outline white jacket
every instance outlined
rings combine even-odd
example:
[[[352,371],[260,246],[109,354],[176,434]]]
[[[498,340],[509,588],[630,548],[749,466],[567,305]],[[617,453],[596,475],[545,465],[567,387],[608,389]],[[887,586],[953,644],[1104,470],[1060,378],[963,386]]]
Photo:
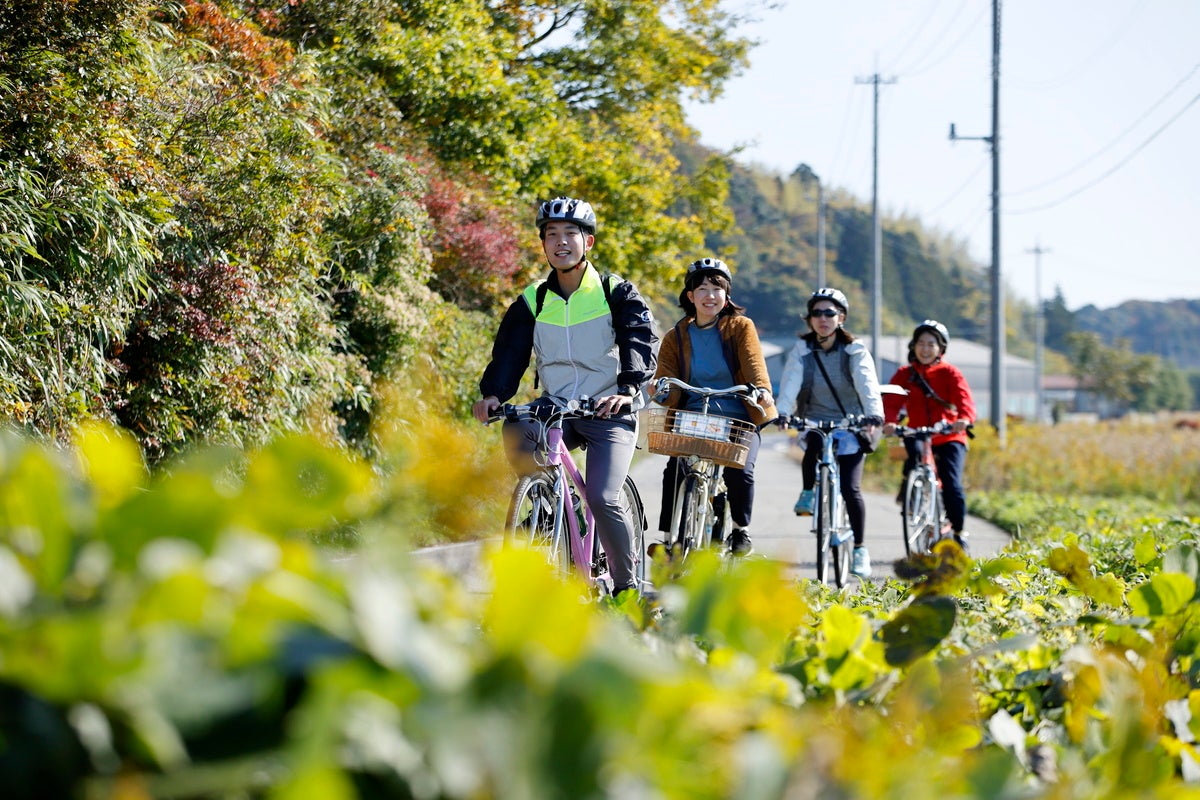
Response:
[[[858,404],[861,408],[861,413],[854,407],[853,398],[839,398],[847,406],[846,411],[851,414],[858,413],[883,419],[884,411],[880,386],[872,356],[862,343],[856,341],[843,345],[849,360],[850,373],[857,395]],[[809,342],[801,338],[788,354],[776,402],[780,415],[791,415],[796,412],[797,398],[804,385],[805,357],[811,350]],[[812,379],[824,381],[818,372]]]

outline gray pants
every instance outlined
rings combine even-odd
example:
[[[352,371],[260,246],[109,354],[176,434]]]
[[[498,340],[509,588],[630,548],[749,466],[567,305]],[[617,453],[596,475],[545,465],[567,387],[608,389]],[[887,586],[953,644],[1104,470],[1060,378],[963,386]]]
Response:
[[[627,518],[620,504],[620,494],[636,448],[636,427],[630,416],[613,419],[572,420],[564,423],[564,445],[573,451],[586,442],[586,500],[595,518],[596,533],[605,552],[615,591],[636,586],[632,520]],[[504,435],[511,443],[509,452],[532,453],[539,447],[541,422],[524,420],[505,424]]]

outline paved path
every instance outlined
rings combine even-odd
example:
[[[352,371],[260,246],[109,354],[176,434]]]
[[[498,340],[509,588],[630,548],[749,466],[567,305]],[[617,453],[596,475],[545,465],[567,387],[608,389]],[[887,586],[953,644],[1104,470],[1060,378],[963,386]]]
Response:
[[[786,435],[768,428],[764,433],[756,468],[756,498],[751,532],[756,554],[790,563],[797,575],[815,579],[815,542],[811,530],[811,517],[797,517],[792,510],[801,485],[800,463],[789,454],[789,440]],[[875,577],[892,576],[892,562],[904,556],[900,514],[893,495],[865,493],[867,508],[866,543],[872,559]],[[658,541],[657,523],[660,504],[662,473],[667,458],[640,451],[631,472],[642,495],[650,528],[647,532],[647,541]],[[1009,534],[989,523],[974,517],[968,517],[966,529],[970,534],[971,555],[992,555],[1003,549],[1010,541]],[[884,453],[876,453],[867,458],[886,458]]]

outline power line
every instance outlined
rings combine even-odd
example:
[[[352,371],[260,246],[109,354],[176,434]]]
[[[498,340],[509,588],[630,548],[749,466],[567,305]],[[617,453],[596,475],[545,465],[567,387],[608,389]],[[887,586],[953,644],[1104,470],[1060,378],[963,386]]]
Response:
[[[924,74],[940,64],[953,54],[969,34],[973,32],[988,10],[984,5],[980,12],[960,34],[958,38],[935,59],[927,64],[922,61],[933,52],[932,48],[919,60],[906,70],[897,71],[905,77],[909,78]],[[949,26],[934,41],[940,43]]]
[[[1087,56],[1056,78],[1046,81],[1023,80],[1019,79],[1008,81],[1009,85],[1022,88],[1039,90],[1053,88],[1069,81],[1073,76],[1081,71],[1098,57],[1104,54],[1133,28],[1132,20],[1141,14],[1149,0],[1143,0],[1140,4],[1135,8],[1114,28],[1114,32]]]
[[[990,159],[983,159],[979,163],[975,170],[968,177],[956,190],[944,200],[932,209],[924,212],[925,215],[930,216],[934,215],[957,198],[982,170],[990,165]]]
[[[919,38],[928,23],[941,4],[941,0],[936,0],[930,6],[928,11],[918,24],[913,27],[907,35],[907,43],[889,60],[893,62],[900,62],[902,58]],[[955,18],[961,12],[967,0],[962,0],[957,11],[955,13]],[[918,60],[919,61],[925,57],[923,54]]]
[[[1106,145],[1069,169],[1052,178],[1022,189],[1005,193],[1005,197],[1013,197],[1027,194],[1055,183],[1073,174],[1115,146],[1145,120],[1172,95],[1186,83],[1200,68],[1200,61],[1192,69],[1134,121]]]
[[[1093,187],[1109,177],[1124,166],[1175,122],[1200,99],[1200,94],[1196,94],[1188,103],[1123,159],[1096,178],[1052,202],[1029,208],[1007,211],[1006,214],[1020,215],[1044,210],[1055,207]]]

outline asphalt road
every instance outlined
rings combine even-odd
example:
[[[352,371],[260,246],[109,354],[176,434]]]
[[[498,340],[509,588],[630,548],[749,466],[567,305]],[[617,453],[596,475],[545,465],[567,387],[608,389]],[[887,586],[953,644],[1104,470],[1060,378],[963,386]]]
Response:
[[[792,510],[801,486],[801,470],[799,462],[789,451],[789,440],[785,434],[768,428],[764,433],[756,468],[756,499],[750,531],[754,545],[754,555],[779,560],[790,565],[798,576],[816,579],[815,538],[811,532],[812,517],[796,517]],[[867,506],[865,539],[872,561],[874,578],[893,576],[892,563],[905,555],[899,509],[892,494],[865,493]],[[630,472],[644,500],[649,526],[647,542],[657,541],[660,537],[656,529],[660,504],[662,473],[667,457],[640,451]],[[1010,542],[1009,534],[980,518],[968,517],[966,525],[971,555],[976,556],[994,555]],[[885,453],[879,452],[867,458],[886,458]]]

